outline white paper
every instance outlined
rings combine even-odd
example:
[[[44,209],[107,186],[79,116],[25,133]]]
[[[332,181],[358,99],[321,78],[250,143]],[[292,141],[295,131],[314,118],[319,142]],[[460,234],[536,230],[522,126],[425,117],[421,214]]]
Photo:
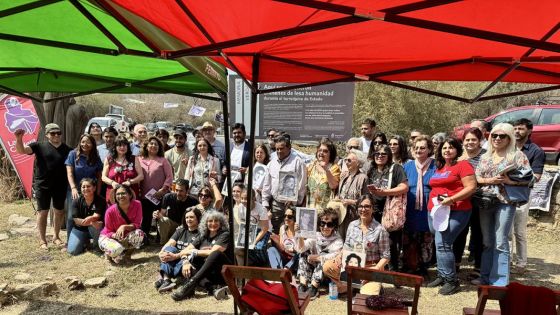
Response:
[[[441,205],[437,197],[431,198],[434,205],[431,211],[430,215],[432,216],[434,229],[438,231],[443,231],[447,230],[449,221],[450,211],[450,206]]]
[[[159,205],[160,201],[159,199],[155,198],[154,194],[157,192],[156,190],[152,188],[152,189],[145,194],[144,197],[150,201],[155,205]]]

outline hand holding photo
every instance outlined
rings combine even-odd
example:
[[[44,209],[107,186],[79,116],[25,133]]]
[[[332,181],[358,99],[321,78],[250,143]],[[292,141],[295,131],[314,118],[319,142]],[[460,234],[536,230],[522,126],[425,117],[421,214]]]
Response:
[[[346,282],[347,278],[346,266],[361,267],[365,267],[366,254],[363,252],[347,250],[343,250],[342,265],[340,277],[340,281]],[[361,287],[361,283],[360,279],[353,279],[353,287],[359,288]]]
[[[246,224],[244,223],[240,223],[239,226],[239,231],[238,231],[236,240],[235,245],[236,248],[244,248],[245,246],[245,240]],[[250,224],[249,227],[249,249],[254,249],[254,244],[256,239],[257,233],[257,224]]]
[[[239,180],[241,179],[241,173],[237,171],[233,171],[232,169],[231,173],[232,183],[234,183]],[[222,189],[221,194],[224,196],[228,196],[228,179],[227,176],[225,182],[224,180],[224,185]]]
[[[289,172],[279,171],[279,180],[278,199],[282,201],[290,201],[297,202],[298,197],[298,193],[296,188],[297,184],[297,175],[293,172]]]
[[[296,207],[296,222],[299,227],[298,235],[296,236],[307,238],[315,238],[317,230],[317,210],[312,208],[306,208]]]

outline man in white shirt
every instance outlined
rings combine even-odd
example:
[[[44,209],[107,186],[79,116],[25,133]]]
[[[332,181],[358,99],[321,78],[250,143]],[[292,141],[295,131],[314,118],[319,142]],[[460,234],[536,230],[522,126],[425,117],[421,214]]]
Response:
[[[230,158],[231,164],[231,169],[238,171],[244,176],[246,173],[249,166],[250,156],[251,152],[248,141],[246,139],[246,130],[244,125],[240,123],[236,123],[232,128],[232,135],[233,141],[232,141]]]
[[[367,154],[369,153],[370,148],[373,137],[376,131],[376,124],[375,120],[368,118],[362,122],[361,127],[361,131],[362,137],[360,137],[361,143],[362,141],[362,151]]]
[[[304,161],[297,154],[292,154],[291,143],[288,137],[284,136],[277,136],[275,139],[276,158],[273,158],[268,165],[269,171],[264,180],[263,186],[262,199],[263,206],[271,213],[271,221],[273,228],[273,232],[277,234],[284,221],[283,219],[284,213],[287,208],[291,208],[302,205],[305,196],[307,180],[307,174]],[[279,190],[280,186],[280,172],[292,174],[288,176],[294,176],[296,180],[295,187],[297,194],[297,201],[284,201]]]

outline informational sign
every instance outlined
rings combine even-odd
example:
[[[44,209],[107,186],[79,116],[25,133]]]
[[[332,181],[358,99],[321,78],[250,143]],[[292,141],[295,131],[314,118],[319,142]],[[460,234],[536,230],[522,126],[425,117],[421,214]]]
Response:
[[[351,137],[352,123],[352,112],[354,100],[354,83],[336,83],[333,84],[267,93],[259,94],[258,98],[256,130],[257,138],[265,138],[267,129],[274,128],[287,132],[293,140],[318,140],[323,137],[328,137],[332,140],[345,140]],[[230,75],[229,82],[229,92],[228,96],[230,112],[230,124],[241,122],[245,124],[246,128],[250,128],[250,102],[251,92],[240,77],[235,75]],[[260,83],[259,88],[263,90],[285,87],[296,84],[278,83]]]
[[[206,108],[193,105],[189,111],[188,114],[189,115],[197,117],[199,117],[203,116],[206,110]]]
[[[4,94],[0,94],[0,143],[10,159],[22,183],[26,195],[31,199],[32,193],[32,183],[34,159],[34,155],[20,154],[16,152],[16,140],[14,133],[17,129],[22,129],[26,132],[23,137],[24,146],[37,140],[40,129],[40,123],[31,100],[14,96]]]
[[[177,103],[172,103],[164,102],[163,104],[163,108],[167,109],[170,108],[178,108],[179,104]]]
[[[545,170],[542,175],[540,179],[534,186],[531,191],[530,200],[530,209],[537,209],[543,211],[549,212],[552,196],[552,192],[554,185],[558,179],[559,175],[558,172],[551,172]]]

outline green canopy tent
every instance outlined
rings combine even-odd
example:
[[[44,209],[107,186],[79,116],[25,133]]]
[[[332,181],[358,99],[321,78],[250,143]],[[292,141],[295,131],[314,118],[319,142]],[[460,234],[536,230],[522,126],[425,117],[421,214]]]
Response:
[[[171,93],[219,100],[219,98],[197,93],[222,93],[226,91],[226,69],[214,61],[207,58],[174,61],[161,59],[153,47],[156,43],[132,33],[127,27],[116,20],[94,1],[76,0],[65,1],[55,0],[34,1],[29,0],[0,1],[0,90],[11,94],[22,95],[29,92],[57,92],[72,93],[63,97],[79,96],[94,93]],[[163,41],[158,42],[158,50],[179,47],[166,45],[174,41],[171,36],[151,26]],[[55,99],[43,100],[35,98],[36,101],[50,101]]]

